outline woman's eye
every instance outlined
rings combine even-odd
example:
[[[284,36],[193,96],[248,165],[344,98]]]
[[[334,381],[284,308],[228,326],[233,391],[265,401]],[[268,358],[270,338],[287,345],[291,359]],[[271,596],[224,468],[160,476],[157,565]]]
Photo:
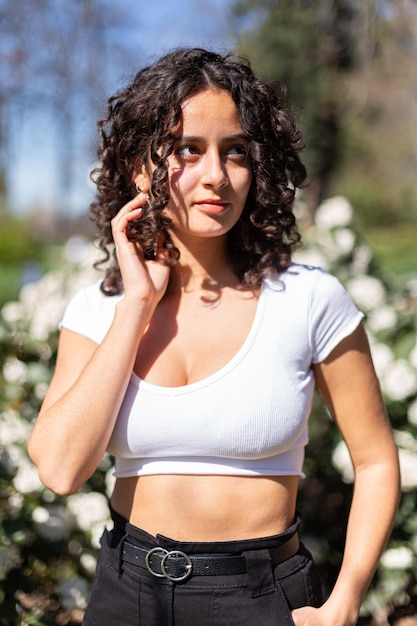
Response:
[[[182,146],[178,148],[176,152],[180,156],[184,158],[188,158],[197,156],[200,154],[199,153],[198,149],[194,146],[190,146],[186,145],[188,146]]]
[[[246,157],[248,154],[248,150],[247,146],[241,145],[236,145],[229,147],[226,154],[232,157]]]

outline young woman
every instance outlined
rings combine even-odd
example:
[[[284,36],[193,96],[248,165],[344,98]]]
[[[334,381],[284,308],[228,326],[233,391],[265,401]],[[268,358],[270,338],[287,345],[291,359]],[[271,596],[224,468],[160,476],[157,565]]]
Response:
[[[111,501],[115,529],[104,532],[100,562],[84,624],[130,626],[253,625],[344,626],[356,624],[359,608],[391,528],[398,497],[398,457],[379,391],[360,315],[336,279],[319,269],[292,264],[291,251],[299,239],[292,210],[294,191],[306,177],[300,158],[301,138],[283,98],[255,76],[245,62],[197,48],[174,51],[138,73],[130,85],[110,99],[107,118],[101,122],[100,168],[94,173],[99,193],[92,209],[107,261],[113,257],[103,282],[82,290],[70,303],[63,320],[56,371],[28,445],[43,482],[59,494],[73,494],[93,473],[106,449],[115,457],[116,482]],[[320,389],[350,451],[356,475],[343,564],[334,590],[323,603],[312,557],[298,540],[297,490],[307,439],[307,425],[315,384]]]

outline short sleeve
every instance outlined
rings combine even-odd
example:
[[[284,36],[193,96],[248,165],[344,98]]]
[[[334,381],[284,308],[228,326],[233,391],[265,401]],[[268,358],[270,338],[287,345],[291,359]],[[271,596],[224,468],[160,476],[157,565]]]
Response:
[[[100,344],[108,331],[114,317],[116,304],[120,300],[122,296],[107,296],[100,291],[100,282],[81,289],[72,297],[67,306],[59,326],[83,335]]]
[[[339,343],[353,332],[359,325],[364,316],[357,308],[338,279],[321,269],[314,271],[315,278],[310,297],[310,339],[312,347],[312,363],[318,363],[324,360]]]

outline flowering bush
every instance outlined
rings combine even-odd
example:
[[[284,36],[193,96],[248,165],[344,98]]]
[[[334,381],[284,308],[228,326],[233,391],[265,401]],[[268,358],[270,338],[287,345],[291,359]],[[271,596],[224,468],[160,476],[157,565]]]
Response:
[[[67,498],[58,497],[40,483],[36,469],[27,457],[26,446],[29,433],[47,389],[53,371],[58,341],[58,323],[70,296],[83,285],[98,279],[96,272],[91,269],[93,262],[90,246],[77,239],[71,239],[65,248],[62,269],[46,275],[37,282],[25,285],[21,291],[19,301],[6,304],[0,312],[0,366],[2,375],[0,386],[0,624],[56,624],[80,623],[89,597],[90,582],[95,570],[99,538],[108,519],[107,486],[111,481],[106,477],[111,470],[110,458],[103,458],[101,466],[80,492]]]
[[[0,624],[79,624],[88,600],[91,582],[95,570],[99,537],[108,520],[107,496],[112,483],[111,459],[104,457],[97,471],[78,493],[66,498],[58,497],[42,485],[26,451],[27,438],[51,378],[56,354],[58,335],[57,326],[67,301],[78,288],[99,278],[92,268],[91,247],[73,239],[66,245],[63,268],[23,287],[18,302],[6,303],[0,314],[0,492]],[[302,203],[299,207],[299,218],[304,234],[305,246],[296,256],[296,261],[321,266],[340,277],[356,304],[365,312],[374,359],[400,451],[403,496],[393,533],[363,607],[363,624],[369,624],[370,616],[387,614],[392,606],[410,605],[417,591],[417,522],[416,501],[417,471],[417,354],[415,303],[407,289],[394,289],[379,271],[369,247],[362,242],[352,224],[354,211],[344,198],[333,198],[319,206],[313,226],[304,223]],[[306,458],[308,480],[302,481],[299,506],[303,513],[303,535],[308,546],[315,555],[326,586],[331,587],[339,565],[350,498],[353,474],[348,452],[321,401],[317,396],[310,425],[310,442]]]
[[[415,604],[417,593],[417,512],[416,508],[417,466],[417,333],[415,280],[398,289],[380,270],[369,247],[363,242],[353,226],[353,210],[345,198],[335,197],[326,201],[318,208],[313,225],[304,226],[304,248],[296,254],[295,261],[322,266],[340,278],[357,307],[365,313],[365,321],[374,362],[398,447],[401,470],[402,498],[392,535],[363,606],[363,614],[377,615],[378,624],[387,624],[384,617],[395,607]],[[317,399],[310,424],[310,445],[307,450],[307,472],[310,478],[301,489],[301,509],[306,511],[304,522],[306,533],[312,537],[312,549],[318,561],[327,564],[321,573],[329,585],[333,582],[339,565],[353,477],[353,469],[348,451],[335,426],[330,419],[321,401]],[[303,206],[299,204],[299,222],[303,224]]]

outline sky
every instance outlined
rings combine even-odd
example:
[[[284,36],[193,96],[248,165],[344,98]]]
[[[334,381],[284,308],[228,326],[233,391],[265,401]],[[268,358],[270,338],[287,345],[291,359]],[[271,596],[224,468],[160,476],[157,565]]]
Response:
[[[172,48],[180,46],[199,46],[221,51],[231,51],[236,43],[236,38],[232,36],[229,15],[232,0],[132,0],[132,6],[130,27],[125,36],[132,38],[133,48],[137,53],[132,61],[132,67],[120,68],[120,76],[115,76],[114,80],[118,87],[124,74],[129,75],[140,56],[140,65],[147,64]],[[12,168],[9,182],[11,206],[18,212],[34,211],[41,206],[51,210],[57,205],[58,185],[54,168],[54,151],[52,143],[45,139],[45,132],[36,136],[36,129],[40,125],[31,119],[20,122],[27,125],[23,132],[16,133],[19,137],[20,144],[15,147],[15,161]],[[77,164],[76,175],[77,184],[70,199],[65,204],[69,210],[76,213],[88,208],[93,191],[88,179],[92,163]],[[117,87],[109,84],[109,92],[106,97]],[[95,132],[95,128],[90,130],[93,137]]]
[[[156,2],[142,2],[143,6],[136,16],[139,31],[143,41],[143,47],[153,55],[180,45],[200,45],[204,47],[220,49],[230,48],[234,41],[229,32],[230,25],[228,15],[232,0],[156,0]]]

